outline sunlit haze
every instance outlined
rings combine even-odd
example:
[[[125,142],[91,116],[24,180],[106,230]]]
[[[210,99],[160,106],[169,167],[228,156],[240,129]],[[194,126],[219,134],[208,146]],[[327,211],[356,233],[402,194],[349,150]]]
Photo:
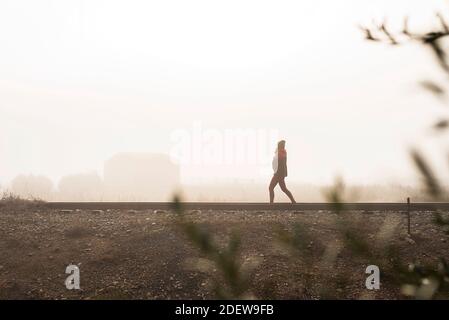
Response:
[[[250,1],[178,1],[60,0],[48,1],[2,0],[0,6],[0,186],[6,186],[18,174],[46,175],[56,184],[66,175],[96,172],[102,178],[105,162],[118,154],[160,154],[169,156],[179,167],[180,184],[185,185],[243,182],[261,183],[264,193],[271,174],[271,159],[278,139],[285,139],[289,166],[288,182],[299,184],[329,184],[338,175],[353,184],[413,184],[417,177],[407,153],[411,147],[418,146],[440,157],[434,157],[434,165],[445,164],[441,159],[441,140],[430,139],[428,127],[445,110],[440,101],[421,88],[418,81],[443,77],[430,52],[420,46],[411,44],[398,47],[365,41],[359,26],[382,21],[385,16],[392,29],[401,31],[404,16],[410,16],[410,28],[424,28],[434,23],[435,11],[449,9],[447,2],[408,0],[382,1],[378,0]],[[160,171],[157,180],[164,180],[165,173]],[[251,144],[241,141],[251,135]]]

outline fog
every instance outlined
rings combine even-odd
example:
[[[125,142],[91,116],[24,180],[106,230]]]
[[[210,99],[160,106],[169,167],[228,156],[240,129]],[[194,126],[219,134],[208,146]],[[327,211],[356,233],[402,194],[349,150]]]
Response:
[[[440,154],[442,142],[428,132],[429,125],[444,112],[439,101],[420,88],[418,81],[442,77],[429,52],[415,45],[396,47],[365,42],[358,26],[387,18],[391,28],[401,30],[403,16],[409,16],[411,28],[425,28],[434,22],[435,10],[449,11],[446,1],[413,0],[379,1],[368,0],[268,1],[125,1],[121,0],[57,1],[5,0],[0,3],[0,113],[0,189],[52,200],[168,200],[173,190],[180,190],[191,200],[266,201],[271,169],[271,159],[278,139],[285,139],[287,143],[289,174],[287,181],[300,202],[320,200],[322,187],[331,184],[338,175],[349,184],[363,189],[361,199],[403,199],[404,190],[417,185],[417,175],[407,153],[410,147],[418,146],[426,151],[436,169],[447,164]],[[115,156],[118,162],[108,166]]]
[[[210,202],[267,202],[267,184],[248,179],[236,179],[232,181],[219,179],[214,183],[210,181],[194,184],[182,184],[180,178],[180,166],[173,163],[168,155],[145,153],[119,153],[104,162],[103,177],[94,172],[65,175],[55,184],[48,177],[41,175],[18,175],[7,185],[0,189],[4,195],[12,194],[27,199],[34,199],[50,201],[171,201],[175,193],[180,194],[183,199],[191,201]],[[345,200],[357,202],[368,201],[383,202],[387,201],[396,202],[405,201],[407,197],[411,197],[415,201],[427,201],[426,194],[422,188],[390,183],[378,185],[345,185]],[[326,193],[333,185],[322,185],[289,183],[289,187],[296,197],[303,202],[319,202],[326,201]],[[276,196],[276,201],[284,202],[288,200],[285,194],[278,192]]]

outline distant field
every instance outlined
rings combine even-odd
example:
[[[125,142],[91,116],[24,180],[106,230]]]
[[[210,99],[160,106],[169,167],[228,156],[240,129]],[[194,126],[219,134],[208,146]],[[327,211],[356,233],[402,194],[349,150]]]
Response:
[[[203,299],[215,297],[205,268],[206,264],[197,248],[193,247],[176,223],[177,215],[169,210],[96,210],[80,210],[68,211],[41,209],[0,209],[0,299]],[[242,238],[241,262],[245,265],[253,265],[250,297],[265,299],[313,299],[322,298],[315,287],[326,284],[318,270],[323,254],[323,247],[336,241],[335,214],[330,212],[281,210],[197,210],[188,212],[188,217],[211,231],[219,243],[225,245],[232,230],[239,232]],[[355,212],[350,216],[355,220],[362,219],[360,233],[375,241],[388,216],[395,218],[399,223],[390,241],[400,248],[400,259],[405,262],[435,262],[435,257],[449,257],[446,235],[431,223],[432,216],[427,212],[413,212],[412,217],[413,238],[406,237],[406,218],[404,214],[392,211],[372,211],[363,213]],[[377,292],[365,289],[365,267],[372,263],[354,255],[346,250],[342,250],[330,278],[336,280],[334,297],[349,299],[367,298],[386,299],[404,298],[397,287],[385,281]],[[307,246],[312,254],[312,268],[307,268],[301,260],[291,259],[277,242],[276,228],[289,229],[295,223],[299,223],[315,237]],[[66,265],[79,264],[81,272],[81,291],[68,291],[64,285]],[[350,278],[346,283],[338,283],[338,274],[344,274]],[[213,268],[207,271],[214,274]]]

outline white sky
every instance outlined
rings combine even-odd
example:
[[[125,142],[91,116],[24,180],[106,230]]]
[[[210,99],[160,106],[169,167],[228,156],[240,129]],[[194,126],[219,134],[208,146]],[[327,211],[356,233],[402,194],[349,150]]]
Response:
[[[432,21],[436,9],[449,10],[446,2],[435,0],[387,0],[233,1],[176,1],[92,0],[86,1],[50,0],[1,0],[0,5],[0,185],[20,173],[44,174],[56,180],[65,174],[101,170],[103,161],[118,151],[170,152],[173,147],[171,136],[178,129],[190,130],[199,121],[205,129],[222,130],[239,128],[268,130],[275,129],[286,141],[289,154],[289,180],[297,182],[328,183],[339,173],[349,181],[360,183],[389,182],[407,182],[414,177],[407,156],[407,147],[418,143],[430,150],[435,146],[426,140],[427,128],[437,116],[446,112],[440,103],[419,88],[417,81],[437,77],[439,73],[428,52],[414,44],[397,48],[365,42],[356,24],[388,17],[392,27],[400,30],[403,16],[410,15],[412,25],[425,27]],[[266,179],[267,175],[238,164],[201,169],[192,165],[183,168],[184,182],[197,182],[206,179],[249,178],[248,171],[258,180]]]

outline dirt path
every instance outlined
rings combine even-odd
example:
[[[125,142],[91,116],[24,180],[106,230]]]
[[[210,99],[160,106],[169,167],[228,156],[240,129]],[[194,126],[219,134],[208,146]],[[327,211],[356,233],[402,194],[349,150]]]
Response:
[[[209,273],[217,273],[213,266],[204,271],[209,265],[176,224],[176,214],[165,211],[76,211],[68,212],[35,210],[19,211],[1,209],[0,218],[0,298],[6,299],[203,299],[215,297],[211,284]],[[224,246],[232,230],[239,232],[242,238],[241,260],[244,265],[253,266],[251,281],[251,295],[258,298],[299,299],[319,298],[313,287],[335,278],[338,283],[338,273],[343,272],[350,275],[350,281],[336,285],[335,297],[342,298],[375,298],[379,299],[402,298],[397,287],[386,285],[374,293],[365,288],[365,268],[371,262],[352,256],[350,252],[342,251],[336,263],[335,274],[324,280],[316,269],[323,255],[322,247],[337,240],[334,214],[329,212],[257,211],[195,211],[188,214],[189,218],[203,225],[214,234],[218,242]],[[447,237],[431,223],[431,215],[427,213],[414,213],[412,226],[414,234],[413,242],[405,236],[405,218],[402,214],[389,212],[354,213],[354,219],[363,218],[360,231],[370,239],[374,239],[385,222],[386,217],[396,217],[399,224],[391,241],[400,248],[402,261],[435,262],[437,257],[449,257]],[[312,253],[312,268],[307,268],[303,261],[289,257],[276,240],[276,228],[287,229],[299,222],[315,237],[307,246]],[[65,269],[68,264],[78,264],[81,271],[81,291],[67,290],[64,284],[66,278]],[[314,285],[306,287],[307,278]]]

